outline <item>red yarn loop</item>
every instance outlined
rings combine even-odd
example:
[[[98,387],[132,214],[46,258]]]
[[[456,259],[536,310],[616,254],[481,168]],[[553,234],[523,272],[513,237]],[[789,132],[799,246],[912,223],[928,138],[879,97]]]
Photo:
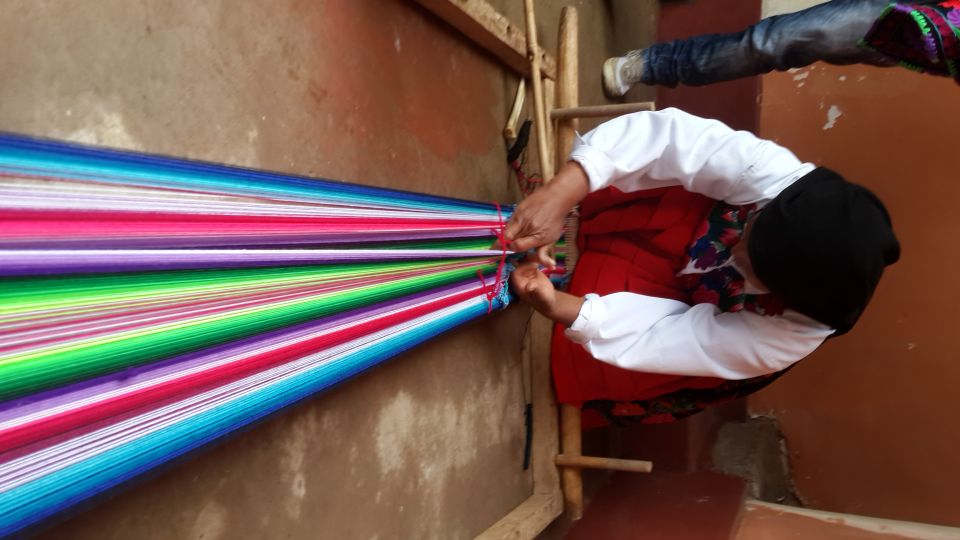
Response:
[[[497,211],[498,223],[498,227],[492,231],[496,237],[501,250],[495,276],[495,281],[492,287],[487,285],[485,278],[481,269],[477,269],[477,273],[482,285],[482,291],[486,298],[488,303],[487,314],[493,312],[494,301],[501,293],[505,285],[504,274],[504,270],[508,254],[507,245],[511,242],[504,237],[505,225],[500,204],[494,202]]]

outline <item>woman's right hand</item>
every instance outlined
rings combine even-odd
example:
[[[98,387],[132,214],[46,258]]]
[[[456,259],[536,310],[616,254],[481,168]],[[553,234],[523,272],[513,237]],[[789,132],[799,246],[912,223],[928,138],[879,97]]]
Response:
[[[522,252],[532,249],[537,249],[536,261],[552,270],[557,264],[549,254],[553,245],[563,234],[564,220],[573,207],[589,193],[589,180],[580,165],[574,162],[567,162],[549,183],[537,190],[518,205],[504,230],[504,237],[513,251]]]

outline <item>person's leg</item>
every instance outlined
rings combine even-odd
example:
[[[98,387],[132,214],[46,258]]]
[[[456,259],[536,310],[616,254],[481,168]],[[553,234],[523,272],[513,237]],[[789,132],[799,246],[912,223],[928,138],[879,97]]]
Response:
[[[767,18],[741,32],[705,35],[653,45],[647,49],[632,51],[625,56],[608,60],[604,67],[604,87],[612,95],[622,95],[630,86],[639,82],[673,87],[680,83],[693,86],[709,84],[773,71],[806,66],[820,60],[839,65],[866,63],[877,65],[892,65],[896,64],[882,55],[858,45],[859,40],[865,35],[887,4],[889,0],[834,0],[798,12]]]

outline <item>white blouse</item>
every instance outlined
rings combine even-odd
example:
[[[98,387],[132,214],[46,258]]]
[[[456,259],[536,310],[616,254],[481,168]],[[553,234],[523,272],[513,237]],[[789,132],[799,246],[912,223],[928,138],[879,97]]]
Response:
[[[814,351],[834,330],[791,309],[778,316],[764,316],[749,312],[723,313],[713,304],[690,305],[673,300],[623,292],[602,296],[588,294],[576,320],[566,332],[568,338],[584,347],[596,359],[627,369],[652,373],[718,377],[731,380],[744,379],[781,370]],[[788,150],[745,131],[735,131],[718,121],[700,118],[676,109],[625,115],[604,123],[580,139],[569,156],[586,171],[592,192],[612,185],[625,192],[679,185],[685,189],[736,205],[764,204],[816,167],[802,162]]]

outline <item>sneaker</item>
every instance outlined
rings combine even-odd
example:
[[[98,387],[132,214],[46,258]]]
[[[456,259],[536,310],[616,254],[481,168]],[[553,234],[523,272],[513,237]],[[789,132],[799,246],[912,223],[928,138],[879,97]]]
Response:
[[[603,86],[607,95],[612,98],[621,97],[635,84],[641,81],[643,64],[640,50],[628,52],[626,56],[609,58],[604,62],[602,70]]]

